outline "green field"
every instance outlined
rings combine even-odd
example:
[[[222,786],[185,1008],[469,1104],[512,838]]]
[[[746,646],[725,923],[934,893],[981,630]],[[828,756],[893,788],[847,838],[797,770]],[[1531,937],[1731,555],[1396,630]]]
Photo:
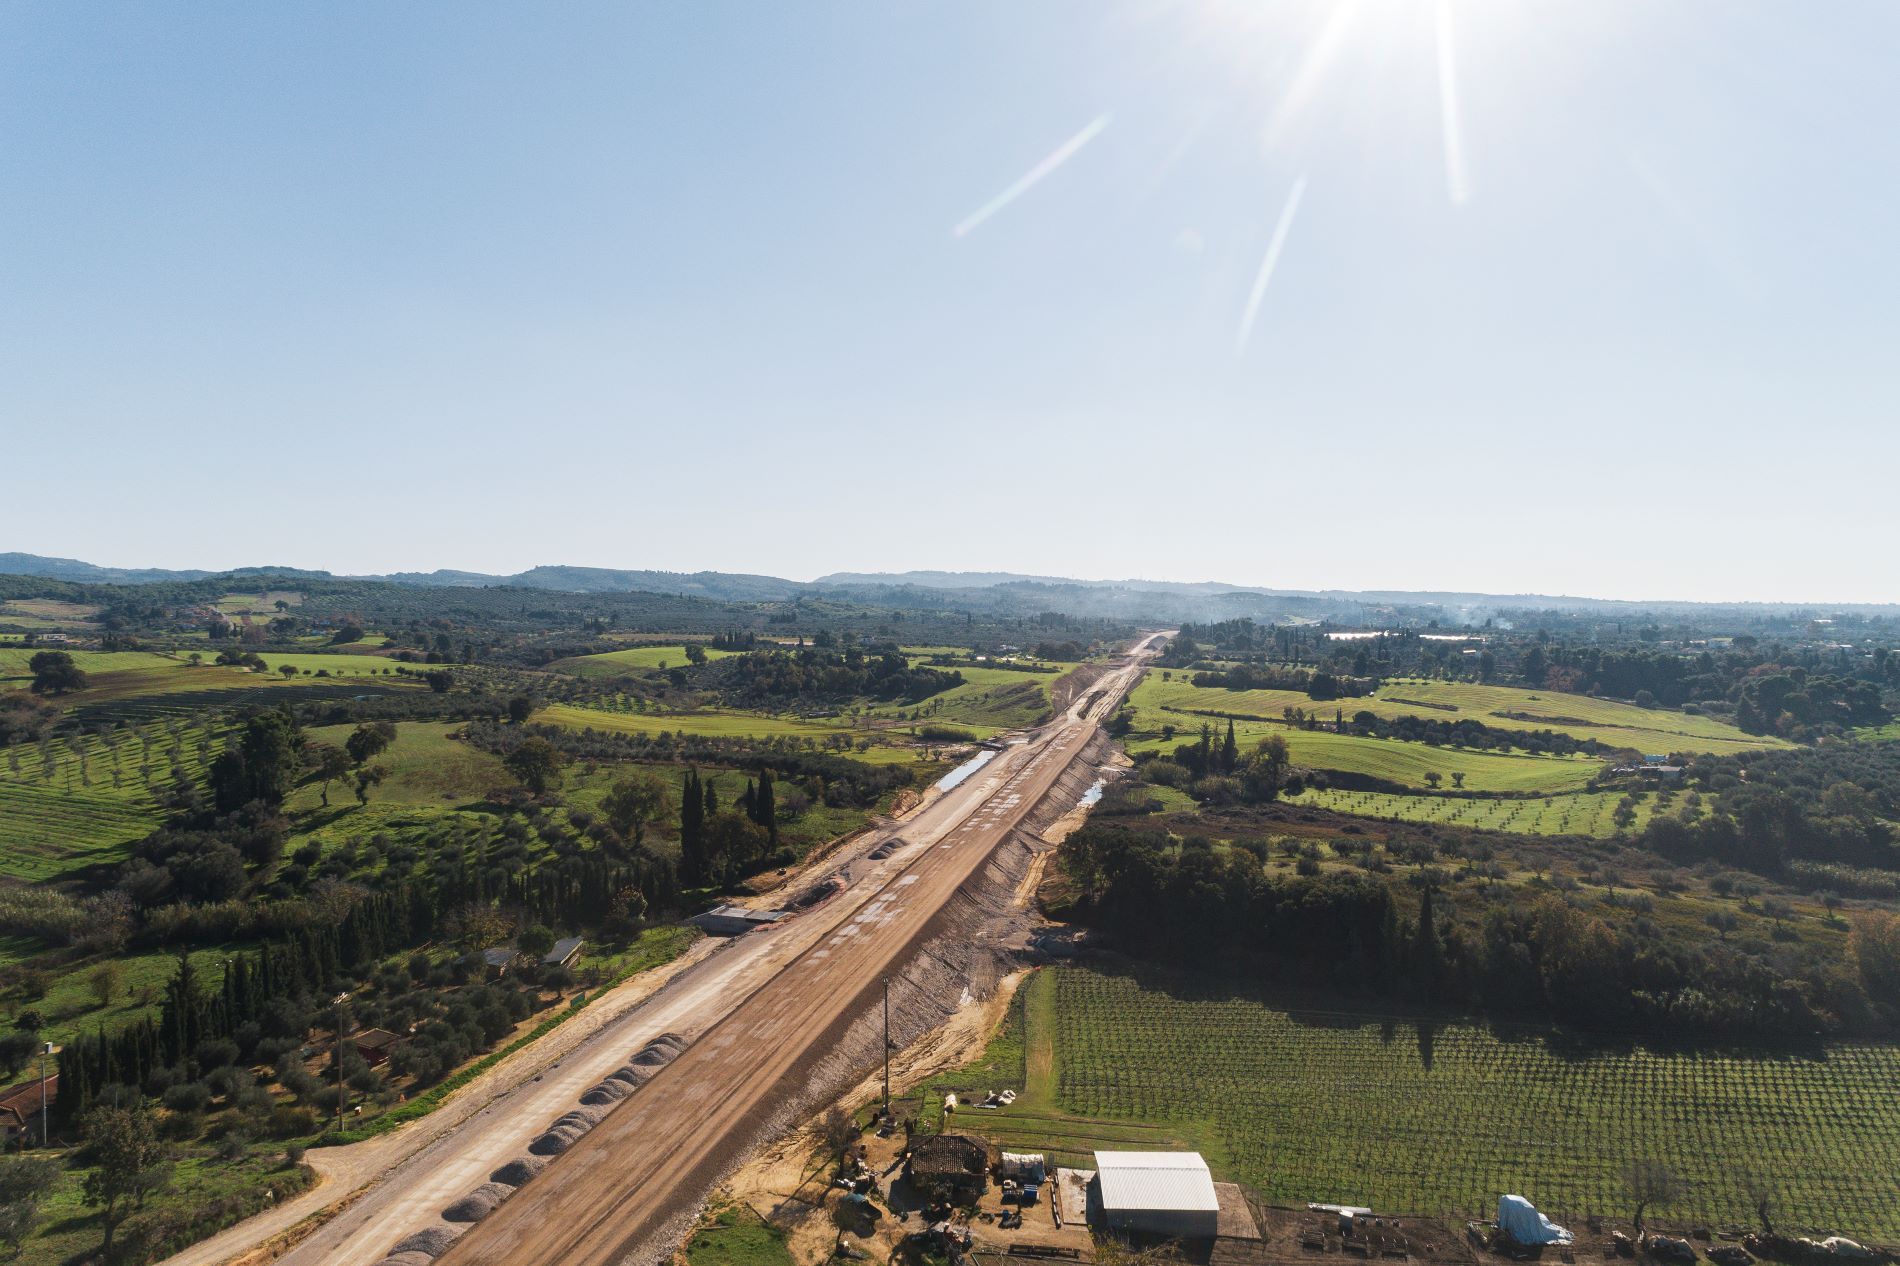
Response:
[[[448,735],[462,728],[455,722],[405,722],[397,724],[395,741],[371,761],[389,770],[388,777],[370,791],[372,806],[461,805],[479,801],[515,783],[496,756]],[[341,780],[330,788],[330,807],[342,827],[360,810],[350,787]],[[341,748],[355,728],[352,724],[305,729],[306,738]],[[297,788],[286,804],[293,811],[314,810],[320,806],[321,789],[313,784]]]
[[[1217,687],[1195,687],[1184,673],[1164,681],[1159,672],[1150,672],[1133,695],[1143,730],[1171,721],[1180,729],[1210,715],[1236,715],[1276,722],[1292,706],[1330,721],[1337,710],[1348,718],[1363,710],[1385,718],[1412,716],[1449,721],[1473,719],[1493,728],[1524,731],[1546,729],[1645,753],[1700,752],[1719,754],[1786,745],[1776,738],[1750,735],[1712,718],[1557,692],[1439,681],[1389,681],[1370,697],[1317,702],[1298,691],[1270,690],[1231,691]]]
[[[76,665],[89,675],[183,668],[185,664],[184,657],[143,651],[127,651],[109,652],[78,650],[67,650]],[[46,650],[66,650],[62,647],[0,647],[0,685],[23,687],[31,684],[32,674],[29,665],[34,656]]]
[[[684,645],[678,643],[655,645],[644,645],[615,651],[558,660],[548,665],[549,670],[586,678],[605,678],[688,666]],[[737,652],[702,647],[708,662],[731,656]]]
[[[881,704],[865,710],[872,716],[908,718],[915,715],[923,721],[957,725],[986,737],[1002,730],[1035,725],[1047,716],[1050,706],[1050,690],[1060,674],[1027,672],[960,664],[953,669],[963,675],[964,683],[916,704]],[[913,663],[924,663],[924,657],[913,657]]]
[[[72,651],[76,664],[89,675],[85,689],[57,697],[57,702],[81,717],[88,726],[100,721],[147,721],[169,717],[199,718],[206,710],[245,706],[255,701],[243,696],[262,691],[291,691],[297,693],[275,696],[283,700],[349,691],[353,681],[366,682],[373,675],[378,689],[424,689],[420,679],[396,675],[394,661],[374,655],[338,653],[271,653],[264,657],[272,669],[265,671],[215,664],[208,655],[195,666],[181,653]],[[0,688],[26,688],[31,680],[27,665],[34,648],[0,647]],[[274,670],[285,661],[299,668],[299,675],[286,679]],[[320,670],[328,675],[321,681],[314,676]]]
[[[1778,1189],[1778,1220],[1792,1229],[1886,1239],[1900,1236],[1900,1204],[1893,1175],[1900,1170],[1900,1047],[1840,1046],[1820,1055],[1685,1054],[1624,1047],[1583,1048],[1536,1029],[1504,1030],[1391,1015],[1289,1010],[1234,986],[1058,966],[1031,976],[998,1039],[973,1067],[933,1082],[923,1101],[929,1117],[947,1087],[968,1093],[1019,1085],[1026,1092],[1009,1111],[960,1111],[956,1128],[979,1130],[1012,1150],[1045,1150],[1062,1163],[1082,1163],[1095,1146],[1165,1146],[1175,1140],[1203,1151],[1220,1176],[1254,1185],[1270,1202],[1343,1201],[1395,1212],[1487,1215],[1503,1192],[1518,1192],[1574,1225],[1591,1213],[1628,1217],[1620,1174],[1634,1159],[1658,1159],[1687,1179],[1690,1194],[1652,1217],[1718,1226],[1751,1224],[1753,1211],[1740,1188],[1744,1168],[1754,1168]]]
[[[729,711],[702,711],[687,713],[615,712],[564,704],[552,704],[537,711],[532,720],[571,729],[652,736],[663,733],[720,738],[770,739],[781,738],[811,739],[821,748],[842,735],[854,741],[873,739],[868,750],[848,752],[850,758],[873,763],[906,763],[919,759],[919,752],[878,742],[879,730],[854,729],[838,723]]]
[[[293,608],[301,605],[304,599],[301,591],[273,590],[247,594],[229,594],[219,599],[214,605],[216,610],[227,615],[236,616],[249,614],[269,618],[279,614],[276,604],[281,601],[286,607]]]
[[[1623,797],[1621,792],[1575,793],[1532,798],[1486,799],[1441,795],[1413,795],[1335,790],[1310,790],[1290,801],[1358,816],[1395,821],[1460,826],[1525,835],[1573,834],[1607,838],[1619,833],[1613,816]],[[1640,832],[1655,812],[1653,796],[1644,796],[1638,803],[1628,833]]]

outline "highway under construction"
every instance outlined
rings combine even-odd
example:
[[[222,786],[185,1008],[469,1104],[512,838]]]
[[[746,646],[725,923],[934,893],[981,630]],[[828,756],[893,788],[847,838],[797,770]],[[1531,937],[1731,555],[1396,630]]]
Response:
[[[838,902],[810,943],[554,1161],[545,1171],[453,1242],[439,1259],[444,1266],[594,1266],[659,1259],[672,1251],[676,1234],[719,1177],[782,1120],[781,1105],[808,1097],[812,1075],[857,1019],[877,1006],[885,979],[935,933],[944,908],[1073,767],[1142,673],[1152,638],[1104,673],[1055,719],[1007,745],[983,769],[902,828],[903,845],[890,857],[895,869],[858,903]]]

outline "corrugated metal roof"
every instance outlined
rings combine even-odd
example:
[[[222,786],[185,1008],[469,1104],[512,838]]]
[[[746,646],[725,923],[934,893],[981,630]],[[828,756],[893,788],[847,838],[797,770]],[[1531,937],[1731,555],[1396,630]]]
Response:
[[[1205,1160],[1196,1152],[1140,1152],[1096,1151],[1095,1158],[1103,1206],[1107,1210],[1218,1211],[1220,1205]]]

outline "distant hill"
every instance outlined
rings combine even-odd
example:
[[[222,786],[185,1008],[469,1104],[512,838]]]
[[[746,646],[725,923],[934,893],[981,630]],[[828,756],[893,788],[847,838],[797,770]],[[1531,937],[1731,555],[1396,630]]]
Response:
[[[202,570],[134,569],[103,567],[77,560],[13,552],[0,553],[0,574],[39,577],[82,583],[121,584],[138,584],[201,580],[219,574],[238,576],[262,574],[326,578],[331,574],[284,567],[244,567],[223,573]]]
[[[1086,584],[1106,582],[1088,582],[1059,577],[1026,575],[1003,572],[951,572],[922,570],[897,573],[868,573],[838,572],[819,577],[811,583],[818,587],[905,586],[955,589],[992,587],[1007,584],[1026,582],[1050,584]]]
[[[686,573],[544,565],[508,576],[447,569],[338,578],[329,572],[282,567],[243,567],[219,571],[195,569],[132,569],[103,567],[77,560],[12,552],[0,554],[0,575],[41,577],[78,583],[143,584],[198,581],[220,576],[239,578],[262,575],[299,578],[369,580],[428,587],[511,587],[594,594],[642,592],[700,597],[739,602],[785,601],[808,589],[803,583],[771,577],[713,572]]]
[[[550,565],[540,566],[508,576],[449,570],[356,577],[408,584],[444,587],[482,587],[505,586],[580,593],[646,592],[704,597],[724,601],[781,601],[791,599],[807,587],[798,582],[765,576],[711,572],[682,573],[647,570],[626,570]]]
[[[284,567],[245,567],[226,571],[108,568],[72,559],[0,552],[0,574],[82,583],[147,584],[261,576],[347,581],[374,581],[428,588],[520,588],[594,595],[645,593],[747,603],[832,599],[873,606],[966,610],[1025,616],[1049,611],[1141,622],[1251,618],[1264,622],[1325,620],[1350,625],[1408,625],[1436,620],[1477,623],[1504,613],[1561,612],[1623,618],[1723,612],[1749,616],[1842,613],[1900,616],[1900,604],[1652,602],[1549,595],[1497,595],[1449,591],[1370,591],[1278,589],[1210,581],[1090,580],[996,572],[833,573],[806,583],[771,576],[703,571],[693,573],[545,565],[508,576],[448,569],[354,577]]]

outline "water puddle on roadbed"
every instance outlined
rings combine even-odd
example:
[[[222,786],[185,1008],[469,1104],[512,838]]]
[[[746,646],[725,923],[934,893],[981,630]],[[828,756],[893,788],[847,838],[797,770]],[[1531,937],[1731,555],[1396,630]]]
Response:
[[[939,790],[946,791],[952,790],[977,772],[993,759],[997,753],[992,750],[985,749],[944,776],[936,785]]]
[[[1098,778],[1083,794],[1078,802],[1079,806],[1086,807],[1092,807],[1101,800],[1105,787],[1105,779]]]

